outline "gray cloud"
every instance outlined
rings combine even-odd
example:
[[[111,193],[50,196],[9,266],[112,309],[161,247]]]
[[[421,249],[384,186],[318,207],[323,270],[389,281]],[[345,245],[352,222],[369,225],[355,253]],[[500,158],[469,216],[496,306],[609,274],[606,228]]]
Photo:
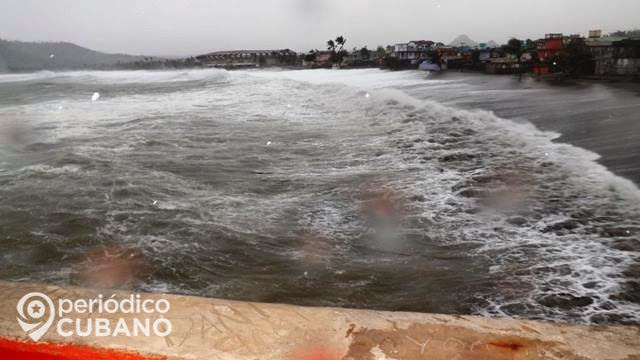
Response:
[[[371,47],[414,39],[428,39],[447,42],[464,32],[477,41],[506,41],[509,37],[534,38],[543,36],[545,32],[584,33],[593,28],[600,28],[606,31],[640,27],[637,16],[640,12],[640,0],[612,0],[605,2],[587,2],[583,0],[539,0],[535,2],[519,2],[503,0],[392,0],[180,0],[56,0],[0,0],[0,37],[17,40],[38,41],[69,41],[101,51],[156,55],[190,55],[214,50],[244,48],[289,48],[300,50],[323,47],[328,38],[343,34],[349,39],[349,47],[367,45]]]

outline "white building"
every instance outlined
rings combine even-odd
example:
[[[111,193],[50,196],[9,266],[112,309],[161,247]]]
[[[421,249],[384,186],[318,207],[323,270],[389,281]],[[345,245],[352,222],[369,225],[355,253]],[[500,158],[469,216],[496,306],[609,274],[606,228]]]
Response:
[[[397,58],[401,60],[409,60],[413,63],[421,59],[426,59],[429,52],[432,50],[435,43],[432,41],[419,40],[421,41],[413,41],[406,43],[401,43],[394,45],[392,56]]]

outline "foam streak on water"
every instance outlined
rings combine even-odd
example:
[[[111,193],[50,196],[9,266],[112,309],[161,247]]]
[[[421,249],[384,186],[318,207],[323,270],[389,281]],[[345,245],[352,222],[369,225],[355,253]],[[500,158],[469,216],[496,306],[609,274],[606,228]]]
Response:
[[[527,122],[502,119],[490,112],[464,110],[414,96],[424,83],[432,89],[458,87],[460,80],[430,79],[412,72],[351,71],[235,72],[205,70],[180,72],[88,72],[0,75],[0,93],[11,95],[0,100],[0,212],[2,279],[79,283],[78,262],[91,249],[104,244],[123,244],[143,252],[149,270],[130,287],[237,299],[397,310],[484,314],[589,323],[640,323],[639,283],[640,192],[632,182],[616,176],[597,162],[598,154],[554,140],[561,134],[542,131]],[[100,101],[90,101],[94,92],[100,93]]]

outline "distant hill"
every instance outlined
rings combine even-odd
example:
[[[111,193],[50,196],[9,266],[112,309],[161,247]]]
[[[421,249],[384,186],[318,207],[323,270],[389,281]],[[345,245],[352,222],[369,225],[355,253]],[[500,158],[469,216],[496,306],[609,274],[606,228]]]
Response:
[[[463,34],[455,38],[449,45],[450,46],[463,46],[461,45],[472,47],[477,46],[478,44],[467,36]]]
[[[67,42],[32,42],[10,41],[0,39],[0,72],[51,70],[93,69],[106,68],[122,63],[132,63],[138,61],[143,61],[150,58],[142,56],[135,56],[120,54],[108,54],[92,50]]]

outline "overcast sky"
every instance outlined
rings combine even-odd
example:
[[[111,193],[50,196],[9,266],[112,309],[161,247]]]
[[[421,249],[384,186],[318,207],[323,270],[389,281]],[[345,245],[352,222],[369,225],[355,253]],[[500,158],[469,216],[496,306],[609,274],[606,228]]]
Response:
[[[504,43],[509,37],[538,38],[549,32],[577,33],[584,34],[590,29],[616,30],[621,29],[640,28],[640,0],[544,0],[528,1],[494,0],[216,0],[0,0],[0,38],[30,41],[68,41],[100,51],[152,55],[193,55],[215,50],[246,49],[290,48],[298,51],[324,47],[327,39],[340,34],[347,36],[349,48],[366,45],[370,47],[420,39],[449,42],[460,34],[467,34],[478,43],[493,40]]]

